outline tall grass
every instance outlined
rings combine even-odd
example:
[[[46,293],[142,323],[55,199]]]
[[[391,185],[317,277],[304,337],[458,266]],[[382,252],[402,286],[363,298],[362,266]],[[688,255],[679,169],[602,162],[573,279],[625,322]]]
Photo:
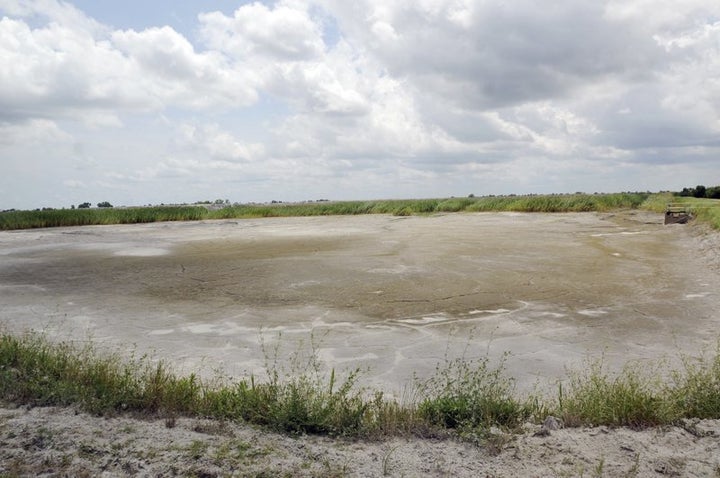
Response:
[[[109,414],[124,412],[169,415],[192,415],[245,421],[278,430],[297,433],[356,434],[365,426],[366,415],[380,416],[382,402],[365,400],[357,383],[357,371],[340,382],[333,371],[326,382],[307,372],[283,382],[275,372],[267,382],[258,382],[252,377],[230,384],[213,385],[204,382],[195,375],[180,377],[172,373],[164,362],[157,362],[146,356],[136,359],[124,359],[117,355],[102,355],[90,346],[78,347],[68,343],[53,344],[40,335],[30,333],[19,337],[5,334],[0,337],[0,397],[7,401],[39,406],[56,405],[76,405],[92,413]]]
[[[659,378],[662,374],[654,373],[638,364],[627,364],[620,373],[612,374],[605,370],[602,359],[587,363],[586,369],[573,372],[570,377],[569,387],[564,389],[561,383],[558,392],[558,409],[566,424],[572,426],[591,425],[629,426],[639,428],[670,423],[681,416],[681,409],[675,406],[673,398]]]
[[[487,357],[469,360],[460,358],[448,361],[438,367],[435,374],[420,384],[420,395],[422,399],[418,409],[420,416],[428,420],[431,424],[452,429],[469,430],[497,425],[512,427],[519,425],[533,416],[534,410],[531,401],[519,399],[515,396],[514,381],[504,375],[503,361],[498,367],[491,366]]]
[[[683,369],[673,372],[674,385],[671,391],[671,397],[676,408],[682,411],[683,416],[687,418],[720,418],[720,343],[712,356],[703,355],[699,357],[683,357]]]
[[[200,220],[208,217],[208,210],[202,207],[186,206],[159,206],[155,207],[115,208],[46,210],[36,211],[12,211],[0,213],[0,230],[6,230],[93,225],[129,224],[185,220]]]
[[[720,229],[720,200],[714,199],[705,199],[683,198],[682,199],[681,203],[686,204],[688,208],[692,213],[696,219],[709,225],[715,229]]]
[[[527,421],[540,422],[549,414],[562,417],[568,426],[599,425],[641,427],[672,424],[683,418],[720,418],[720,348],[710,357],[685,358],[684,367],[677,370],[652,369],[630,364],[614,375],[604,369],[602,360],[589,363],[585,369],[573,373],[558,388],[557,396],[531,397],[517,395],[513,379],[505,375],[504,360],[494,367],[487,358],[445,361],[428,380],[417,381],[413,400],[401,403],[359,385],[360,374],[356,369],[341,379],[334,371],[320,375],[314,369],[283,377],[273,368],[264,382],[251,377],[232,382],[202,380],[195,375],[178,376],[164,363],[147,357],[123,358],[118,355],[100,353],[91,346],[51,342],[41,335],[31,333],[19,335],[5,333],[0,336],[0,400],[17,404],[75,406],[96,414],[135,413],[167,417],[198,416],[242,421],[289,433],[310,433],[337,436],[422,435],[453,432],[465,437],[495,427],[512,429]],[[671,377],[663,382],[659,376]]]
[[[446,212],[510,211],[523,212],[587,212],[640,207],[651,195],[647,193],[620,193],[616,194],[588,194],[532,196],[507,196],[499,197],[358,201],[318,202],[310,203],[280,203],[261,205],[254,204],[234,205],[216,210],[198,206],[167,206],[132,208],[112,208],[27,211],[13,211],[0,213],[0,230],[6,230],[69,226],[143,223],[163,221],[246,218],[374,214],[390,214],[400,216]]]
[[[661,213],[665,211],[668,205],[672,204],[685,207],[699,222],[706,224],[715,229],[720,229],[720,200],[716,199],[697,198],[691,197],[676,196],[670,193],[664,193],[662,194],[655,194],[650,197],[643,203],[642,208],[648,210]]]
[[[638,208],[647,200],[650,194],[644,193],[620,193],[616,194],[605,194],[589,195],[585,194],[563,195],[535,196],[503,197],[491,197],[481,198],[467,206],[465,210],[472,211],[503,211],[526,212],[544,212],[548,213],[559,212],[590,212],[594,211],[601,212],[617,209],[632,208]]]

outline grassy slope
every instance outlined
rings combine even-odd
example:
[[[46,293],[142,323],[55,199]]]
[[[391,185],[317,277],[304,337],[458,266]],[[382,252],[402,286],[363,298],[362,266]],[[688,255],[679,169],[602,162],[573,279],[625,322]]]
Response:
[[[619,209],[642,209],[662,213],[669,202],[680,202],[688,205],[699,220],[720,230],[720,201],[707,199],[677,198],[669,194],[627,193],[586,195],[582,194],[564,195],[508,196],[468,198],[322,202],[316,203],[253,205],[235,205],[216,210],[210,210],[200,206],[165,206],[134,208],[120,208],[29,211],[15,211],[0,213],[0,230],[9,230],[66,226],[125,224],[167,221],[244,218],[371,214],[391,214],[401,216],[448,212],[541,212],[545,213],[564,212],[604,212]]]
[[[683,197],[673,198],[672,202],[684,205],[692,212],[696,219],[711,226],[715,229],[720,229],[720,200],[714,199],[702,199]]]

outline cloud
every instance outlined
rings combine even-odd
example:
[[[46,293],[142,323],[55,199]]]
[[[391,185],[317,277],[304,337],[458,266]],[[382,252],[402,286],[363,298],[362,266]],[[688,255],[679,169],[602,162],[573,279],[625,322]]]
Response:
[[[603,2],[555,1],[550,5],[527,1],[509,3],[491,2],[417,2],[403,1],[391,3],[366,0],[350,6],[333,1],[331,8],[339,13],[342,27],[348,26],[350,40],[363,45],[386,66],[391,74],[409,79],[420,89],[452,103],[476,109],[499,108],[525,102],[566,97],[579,85],[611,75],[627,77],[644,77],[646,71],[661,60],[662,50],[644,30],[629,22],[604,18]]]
[[[196,157],[205,158],[213,162],[218,163],[243,164],[253,163],[262,160],[265,156],[265,149],[263,145],[258,143],[246,143],[236,138],[230,132],[222,130],[218,125],[214,124],[199,126],[188,124],[184,124],[179,127],[180,133],[175,147],[178,152],[182,152]]]
[[[230,13],[198,11],[194,17],[196,37],[160,25],[141,30],[111,28],[92,19],[69,3],[55,0],[18,1],[0,0],[0,58],[13,68],[0,69],[0,148],[20,171],[20,160],[46,164],[51,175],[62,177],[53,167],[85,165],[82,175],[68,179],[67,188],[81,181],[88,192],[101,183],[142,199],[142,187],[178,196],[191,191],[235,191],[240,183],[247,199],[275,197],[277,190],[301,198],[307,189],[326,197],[455,194],[455,188],[476,193],[618,190],[634,181],[664,189],[711,178],[720,145],[720,4],[713,0],[603,0],[573,0],[494,2],[467,0],[380,1],[296,0],[244,3]],[[41,150],[56,162],[40,159]]]
[[[75,179],[65,179],[67,180],[63,180],[62,184],[68,188],[75,189],[86,189],[87,185],[82,181]]]
[[[184,37],[168,27],[154,28],[142,31],[113,31],[98,24],[67,4],[47,0],[42,2],[4,5],[5,11],[22,15],[43,13],[49,20],[41,26],[32,28],[26,19],[3,17],[0,21],[0,54],[5,64],[14,66],[0,71],[0,118],[69,118],[83,120],[85,114],[105,118],[118,125],[117,114],[158,111],[170,107],[181,107],[194,109],[242,107],[257,102],[256,78],[252,71],[231,63],[219,52],[197,52]]]
[[[11,145],[20,146],[42,143],[59,144],[67,144],[73,141],[72,136],[63,130],[53,121],[42,119],[32,119],[20,122],[4,122],[0,121],[0,146],[7,146]]]
[[[130,31],[115,31],[111,37],[113,45],[126,55],[125,57],[132,71],[133,87],[141,91],[144,97],[154,100],[162,106],[169,105],[193,108],[223,108],[247,106],[257,101],[257,77],[250,71],[230,64],[223,55],[216,52],[207,52],[197,53],[192,45],[181,35],[169,27],[147,29],[141,32]]]
[[[304,8],[294,8],[281,3],[270,9],[259,1],[239,7],[231,17],[219,12],[204,13],[199,15],[200,26],[200,36],[208,47],[228,54],[240,60],[257,56],[283,61],[311,60],[320,57],[325,49],[320,26],[312,20]]]

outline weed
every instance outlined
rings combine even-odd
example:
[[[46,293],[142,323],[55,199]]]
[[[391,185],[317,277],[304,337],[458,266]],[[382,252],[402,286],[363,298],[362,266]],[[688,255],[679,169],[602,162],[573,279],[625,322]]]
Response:
[[[503,449],[509,436],[504,432],[551,414],[562,417],[567,426],[596,425],[643,427],[676,423],[679,419],[700,418],[720,419],[720,343],[714,353],[695,358],[685,357],[682,369],[666,371],[630,363],[615,375],[605,370],[602,359],[589,362],[583,370],[570,373],[568,380],[560,385],[556,397],[518,397],[512,378],[505,376],[504,359],[494,367],[487,358],[446,360],[429,379],[419,380],[403,402],[386,398],[382,392],[364,389],[358,385],[362,373],[356,369],[342,376],[333,370],[323,373],[315,344],[309,355],[295,354],[296,367],[284,372],[270,363],[267,381],[256,381],[253,376],[233,382],[203,382],[194,375],[179,378],[165,364],[147,357],[124,359],[117,355],[101,355],[89,345],[76,346],[70,343],[52,343],[39,334],[12,335],[0,332],[0,399],[11,403],[37,405],[74,405],[96,414],[140,413],[162,417],[170,427],[178,416],[210,418],[217,422],[199,421],[195,431],[213,434],[226,434],[225,420],[238,420],[293,434],[316,434],[351,437],[372,437],[409,434],[420,436],[446,436],[451,433],[491,449]],[[40,427],[23,444],[29,449],[47,449],[54,439],[51,432]],[[187,451],[195,456],[205,453],[203,441],[198,441]],[[248,458],[251,452],[240,442],[231,453]],[[383,461],[383,468],[388,469],[392,452]],[[131,433],[134,427],[123,427],[120,432]],[[673,378],[662,382],[660,377]]]
[[[636,453],[634,457],[633,463],[632,465],[625,475],[626,477],[627,478],[633,478],[637,477],[640,469],[640,454]]]
[[[475,360],[457,359],[448,361],[443,365],[438,367],[432,377],[419,385],[422,397],[419,407],[419,414],[433,424],[446,428],[459,429],[489,428],[494,425],[511,427],[519,425],[534,413],[531,405],[514,397],[514,380],[504,375],[504,359],[498,367],[492,368],[487,357]]]
[[[593,472],[593,476],[597,477],[599,478],[603,476],[604,470],[605,461],[604,457],[601,457],[598,461],[598,462],[594,468]]]
[[[672,374],[675,386],[671,392],[672,398],[677,408],[681,410],[683,418],[715,418],[720,417],[720,342],[718,344],[713,357],[709,358],[704,354],[697,358],[683,357],[683,369]]]
[[[383,476],[390,476],[390,458],[399,447],[400,446],[396,446],[391,448],[383,455],[382,464],[382,472]]]
[[[188,455],[194,460],[198,460],[203,457],[206,453],[208,449],[209,445],[205,442],[201,440],[194,440],[187,448]]]
[[[627,364],[619,374],[612,376],[605,370],[602,359],[590,362],[583,371],[571,373],[569,391],[560,386],[558,401],[563,420],[567,426],[594,425],[628,426],[640,428],[669,423],[677,417],[675,408],[661,389],[657,374],[643,369],[639,364]]]

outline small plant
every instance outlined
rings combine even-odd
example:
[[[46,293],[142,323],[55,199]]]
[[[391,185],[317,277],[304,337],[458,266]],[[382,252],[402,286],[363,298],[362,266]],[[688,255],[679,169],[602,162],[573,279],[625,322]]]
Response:
[[[434,375],[419,386],[423,398],[419,406],[419,414],[435,425],[453,429],[489,428],[494,425],[512,427],[520,424],[533,414],[531,404],[517,399],[514,395],[514,381],[504,375],[504,358],[498,367],[492,368],[487,357],[474,360],[458,359],[448,361],[442,366],[438,366]]]
[[[396,446],[389,449],[384,455],[382,461],[382,476],[390,476],[391,472],[390,460],[392,456],[399,447],[400,446]]]
[[[657,378],[659,374],[649,372],[637,364],[627,364],[619,374],[612,375],[606,371],[602,359],[589,362],[583,371],[571,373],[569,390],[560,386],[558,400],[562,417],[567,426],[592,425],[628,426],[635,428],[642,428],[669,423],[677,417],[676,409],[663,391]]]
[[[188,447],[187,451],[189,456],[193,459],[198,460],[204,456],[207,452],[209,445],[201,440],[194,440]]]
[[[704,354],[698,358],[683,357],[683,369],[672,374],[675,386],[671,392],[672,399],[677,408],[681,410],[684,418],[715,418],[720,417],[720,342],[717,347],[713,356],[709,358]]]

